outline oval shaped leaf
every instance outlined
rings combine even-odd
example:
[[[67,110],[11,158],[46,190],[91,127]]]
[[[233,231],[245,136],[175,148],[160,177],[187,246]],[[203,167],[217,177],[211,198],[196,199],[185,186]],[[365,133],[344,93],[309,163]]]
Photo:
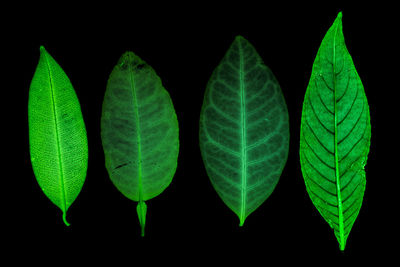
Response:
[[[137,211],[142,232],[144,236],[145,219],[147,207],[144,201],[148,200],[160,194],[171,182],[176,170],[179,147],[179,132],[178,123],[173,104],[169,95],[162,85],[160,79],[150,66],[132,52],[126,52],[118,61],[109,78],[104,98],[101,122],[101,134],[105,157],[106,168],[113,183],[122,194],[134,201],[138,201]]]
[[[200,116],[200,147],[204,164],[209,177],[216,191],[224,202],[239,218],[241,227],[247,217],[267,199],[274,189],[282,172],[287,159],[289,139],[288,113],[285,101],[279,85],[275,77],[270,70],[264,63],[252,45],[242,37],[238,35],[224,57],[213,73],[208,83]]]
[[[340,13],[323,39],[314,63],[310,80],[304,100],[301,124],[300,157],[302,171],[307,190],[312,201],[322,216],[334,230],[341,250],[344,250],[347,238],[361,207],[366,183],[364,167],[369,150],[371,134],[369,108],[363,86],[355,68],[351,57],[346,48],[342,31],[342,14]]]
[[[66,219],[66,212],[78,195],[84,183],[86,176],[88,157],[88,146],[85,126],[82,115],[79,102],[70,81],[65,73],[44,47],[40,47],[40,59],[30,86],[28,108],[30,155],[34,173],[39,185],[47,197],[62,210],[64,223],[69,225]]]

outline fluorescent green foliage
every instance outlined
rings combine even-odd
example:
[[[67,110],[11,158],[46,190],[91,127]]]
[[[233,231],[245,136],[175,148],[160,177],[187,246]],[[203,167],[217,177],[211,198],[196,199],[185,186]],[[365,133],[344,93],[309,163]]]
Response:
[[[88,148],[86,131],[78,99],[68,77],[57,63],[44,48],[40,46],[40,59],[30,86],[28,107],[30,151],[33,170],[40,187],[49,199],[62,210],[65,224],[69,225],[66,219],[66,212],[78,195],[84,183],[86,176],[88,157]]]
[[[239,35],[235,40],[218,66],[213,73],[208,83],[200,116],[200,148],[207,173],[216,191],[225,203],[239,218],[241,227],[247,216],[260,206],[270,195],[276,186],[287,159],[289,140],[289,134],[288,113],[285,101],[278,82],[268,67],[264,63],[252,45]]]
[[[333,229],[339,243],[340,250],[344,250],[347,238],[359,212],[362,202],[366,183],[364,167],[369,150],[371,133],[369,109],[363,86],[355,68],[351,57],[346,48],[342,31],[342,14],[340,13],[325,36],[318,51],[313,67],[311,77],[304,100],[301,125],[300,156],[302,170],[307,190],[313,203],[323,217]]]
[[[101,121],[101,133],[106,165],[110,178],[119,191],[128,198],[138,202],[137,211],[142,231],[142,236],[144,235],[145,219],[147,207],[144,202],[160,194],[171,182],[176,170],[179,147],[179,135],[178,122],[172,102],[168,93],[163,87],[160,79],[152,68],[132,52],[126,52],[118,61],[109,78],[103,104],[103,111]]]

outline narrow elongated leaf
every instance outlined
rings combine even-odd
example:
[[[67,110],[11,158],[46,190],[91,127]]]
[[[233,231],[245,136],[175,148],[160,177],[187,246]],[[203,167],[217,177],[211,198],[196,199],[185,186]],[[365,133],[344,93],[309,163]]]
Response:
[[[305,96],[301,123],[300,156],[302,171],[308,193],[313,203],[323,217],[329,224],[333,228],[341,250],[345,249],[346,240],[355,221],[361,207],[366,183],[364,167],[369,150],[371,134],[369,108],[363,86],[345,44],[342,29],[342,16],[340,12],[335,21],[323,39],[314,63],[310,80]]]
[[[284,98],[277,80],[268,67],[264,63],[252,45],[242,37],[238,35],[224,57],[213,73],[208,83],[200,116],[200,147],[204,164],[209,177],[216,191],[224,202],[239,218],[241,227],[247,216],[260,206],[270,195],[274,189],[282,172],[287,159],[289,138],[288,112]]]
[[[144,235],[145,220],[147,207],[144,202],[160,194],[171,182],[176,170],[179,147],[179,136],[178,122],[172,102],[168,93],[161,84],[161,80],[150,66],[132,52],[126,52],[120,59],[110,75],[105,94],[101,122],[101,134],[105,157],[106,168],[113,183],[122,194],[134,201],[138,201],[137,210],[142,233]]]
[[[84,183],[86,176],[88,157],[88,148],[86,131],[78,99],[68,77],[57,63],[44,48],[40,46],[40,59],[37,68],[30,86],[28,107],[29,137],[31,160],[34,173],[39,185],[47,197],[62,210],[65,224],[69,225],[66,219],[66,212],[78,195]]]

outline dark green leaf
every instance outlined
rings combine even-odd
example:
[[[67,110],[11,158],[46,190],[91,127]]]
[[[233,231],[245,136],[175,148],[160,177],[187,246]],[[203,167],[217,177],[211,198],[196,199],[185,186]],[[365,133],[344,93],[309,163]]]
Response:
[[[234,41],[219,65],[213,73],[208,83],[200,116],[200,146],[203,160],[209,177],[216,191],[228,207],[238,215],[241,226],[248,215],[258,208],[270,195],[274,189],[285,165],[288,153],[289,135],[288,114],[286,104],[279,85],[275,77],[270,70],[264,63],[252,45],[242,37],[238,36]]]

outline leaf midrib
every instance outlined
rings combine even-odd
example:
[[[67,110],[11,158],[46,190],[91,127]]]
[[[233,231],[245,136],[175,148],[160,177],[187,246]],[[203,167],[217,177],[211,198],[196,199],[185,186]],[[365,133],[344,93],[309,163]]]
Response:
[[[337,116],[338,116],[337,106],[336,99],[337,101],[336,75],[336,69],[335,71],[336,63],[336,39],[339,23],[337,21],[333,38],[333,64],[332,64],[334,100],[334,145],[335,167],[336,185],[338,204],[338,214],[339,226],[340,246],[340,250],[344,250],[345,245],[344,236],[344,228],[343,211],[341,193],[340,179],[339,168],[338,145],[338,120]]]
[[[137,96],[135,86],[135,81],[133,75],[130,59],[128,63],[127,61],[130,83],[132,91],[134,110],[135,115],[136,119],[137,142],[138,154],[138,188],[139,202],[143,202],[142,178],[142,169],[141,158],[142,154],[141,149],[141,137],[140,130],[139,113],[137,101]],[[131,55],[128,56],[131,57]]]
[[[58,126],[58,122],[56,108],[54,92],[54,86],[52,77],[52,73],[49,62],[47,56],[47,52],[46,52],[43,47],[43,51],[49,78],[50,90],[51,94],[52,106],[55,126],[54,124],[56,138],[57,148],[57,152],[60,174],[60,180],[61,202],[63,214],[63,219],[64,223],[68,226],[69,224],[66,220],[66,213],[67,209],[64,179],[63,161],[61,152],[60,143],[60,138]]]
[[[243,63],[243,53],[240,41],[238,45],[239,49],[239,68],[240,92],[241,114],[241,124],[240,122],[241,128],[241,198],[240,221],[240,226],[242,226],[246,217],[246,213],[247,181],[247,153],[246,146],[247,148],[246,139],[246,109],[245,92]]]

